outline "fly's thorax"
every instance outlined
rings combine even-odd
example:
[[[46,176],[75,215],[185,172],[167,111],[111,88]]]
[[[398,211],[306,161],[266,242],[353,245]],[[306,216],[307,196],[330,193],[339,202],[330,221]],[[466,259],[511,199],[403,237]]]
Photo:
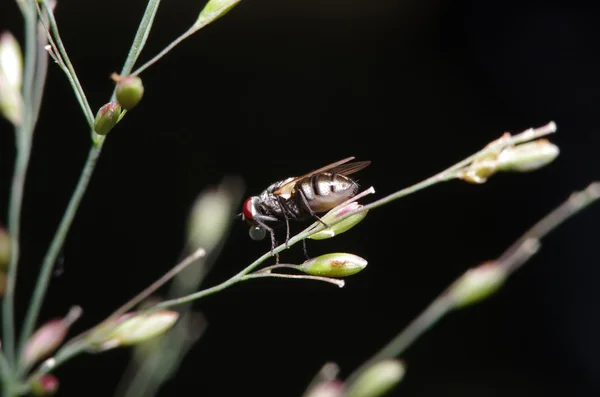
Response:
[[[351,179],[341,174],[319,173],[303,179],[296,184],[296,189],[301,190],[309,205],[314,212],[324,212],[331,209],[352,197],[358,192],[358,185]]]

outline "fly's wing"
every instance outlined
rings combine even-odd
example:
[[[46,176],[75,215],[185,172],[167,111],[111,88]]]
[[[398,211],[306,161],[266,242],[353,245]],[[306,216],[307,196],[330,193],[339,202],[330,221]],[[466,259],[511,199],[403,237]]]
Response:
[[[299,177],[295,177],[291,179],[277,189],[274,194],[280,195],[285,198],[289,198],[296,182],[307,177],[320,173],[327,172],[335,174],[349,175],[365,168],[372,162],[368,161],[364,161],[347,163],[355,158],[352,156],[330,164],[321,168],[312,171]]]

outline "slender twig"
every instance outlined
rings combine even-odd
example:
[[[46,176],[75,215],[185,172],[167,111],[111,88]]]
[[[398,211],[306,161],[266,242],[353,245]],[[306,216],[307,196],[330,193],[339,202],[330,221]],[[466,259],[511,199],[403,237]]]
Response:
[[[302,267],[301,266],[293,264],[276,264],[260,269],[253,273],[254,274],[264,273],[268,273],[275,269],[282,268],[287,268],[291,269],[298,270]]]
[[[5,291],[3,303],[3,348],[6,354],[6,359],[11,366],[15,364],[15,359],[14,300],[20,250],[20,227],[24,188],[31,150],[32,129],[34,124],[32,109],[35,105],[32,101],[36,66],[37,42],[37,29],[35,9],[29,4],[22,4],[21,8],[25,21],[25,66],[23,86],[24,122],[15,129],[17,148],[9,203],[8,226],[8,231],[11,237],[11,257],[7,272]]]
[[[584,190],[573,194],[563,203],[539,221],[503,253],[495,262],[506,270],[507,276],[511,274],[536,253],[539,245],[539,240],[548,234],[562,223],[600,198],[600,182],[594,182]],[[350,385],[365,371],[377,362],[395,357],[401,354],[432,326],[456,306],[452,296],[449,292],[454,283],[439,296],[416,318],[400,333],[382,349],[353,372],[346,380],[346,384]]]
[[[94,115],[88,102],[87,98],[71,62],[63,44],[54,15],[47,2],[47,0],[41,0],[42,6],[48,18],[58,52],[68,71],[66,74],[71,85],[75,93],[89,126],[92,127],[94,122]],[[44,18],[38,6],[38,8],[40,19]]]
[[[133,72],[132,71],[131,75],[137,76],[149,67],[151,66],[173,49],[176,46],[189,37],[195,33],[198,29],[192,26],[172,42],[155,56]]]
[[[320,281],[327,282],[335,285],[341,288],[346,284],[343,280],[326,277],[319,276],[305,275],[294,275],[278,273],[265,273],[257,272],[259,273],[254,273],[243,276],[239,281],[243,281],[255,278],[260,278],[271,277],[275,278],[298,279],[304,279]]]
[[[48,251],[43,261],[41,271],[26,316],[19,344],[20,352],[33,331],[52,273],[53,267],[70,227],[77,210],[89,183],[102,149],[104,140],[102,140],[91,146],[90,150],[79,180]],[[136,34],[134,41],[122,70],[121,74],[126,76],[130,72],[144,46],[148,33],[152,25],[153,19],[160,0],[149,0],[141,23]],[[53,15],[43,1],[49,17]]]

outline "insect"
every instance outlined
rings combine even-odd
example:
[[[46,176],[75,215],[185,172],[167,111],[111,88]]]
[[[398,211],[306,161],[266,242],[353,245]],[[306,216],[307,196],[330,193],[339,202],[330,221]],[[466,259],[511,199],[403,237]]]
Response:
[[[250,224],[250,237],[255,240],[263,240],[267,231],[271,234],[272,252],[276,246],[276,242],[273,228],[286,224],[286,247],[289,240],[290,232],[289,221],[303,221],[313,217],[328,227],[317,214],[326,212],[357,194],[359,189],[358,184],[348,176],[363,169],[369,165],[371,161],[361,161],[351,162],[355,157],[349,157],[297,177],[292,177],[273,183],[257,196],[252,196],[245,200],[242,211],[238,216]],[[305,254],[308,258],[305,246],[304,249]]]

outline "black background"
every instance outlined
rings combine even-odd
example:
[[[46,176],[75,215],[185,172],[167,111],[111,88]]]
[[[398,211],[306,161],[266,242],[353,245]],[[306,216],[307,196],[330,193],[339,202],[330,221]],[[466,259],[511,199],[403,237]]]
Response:
[[[432,175],[477,150],[506,131],[517,132],[555,120],[560,130],[552,139],[562,150],[554,164],[532,174],[498,175],[481,187],[456,181],[438,185],[371,212],[361,225],[336,239],[309,243],[311,254],[349,251],[369,259],[367,270],[348,279],[345,289],[307,281],[265,279],[244,283],[194,304],[210,321],[206,333],[185,359],[179,372],[160,392],[164,395],[226,395],[299,396],[323,362],[334,360],[347,375],[410,322],[440,291],[467,268],[498,255],[527,228],[576,190],[598,177],[600,141],[598,133],[600,9],[579,1],[435,1],[245,0],[224,17],[195,35],[142,75],[146,90],[143,102],[111,133],[67,240],[40,319],[63,315],[73,303],[83,306],[85,313],[72,332],[82,331],[98,321],[173,265],[181,252],[187,214],[198,192],[229,174],[241,175],[251,196],[274,181],[299,174],[351,155],[374,162],[357,176],[363,186],[374,185],[378,198]],[[600,347],[598,243],[600,208],[594,207],[565,224],[545,239],[542,250],[491,300],[448,316],[405,353],[408,375],[393,395],[430,396],[497,396],[596,395],[600,390]],[[84,119],[63,73],[51,63],[44,105],[36,132],[23,212],[23,253],[18,286],[18,314],[22,316],[39,265],[76,182],[90,145]],[[109,74],[120,69],[144,8],[144,0],[90,2],[62,0],[55,11],[63,39],[93,108],[103,105],[113,91]],[[57,370],[63,395],[110,395],[126,365],[129,350],[123,349],[100,355],[78,357]],[[151,57],[195,21],[202,2],[163,1],[141,62]],[[207,287],[228,278],[268,249],[268,242],[251,242],[245,225],[235,224],[220,259],[203,284]],[[0,221],[5,224],[14,148],[11,125],[0,121]],[[13,1],[1,0],[0,27],[22,38],[21,17]],[[303,260],[300,247],[283,255],[290,262]]]

